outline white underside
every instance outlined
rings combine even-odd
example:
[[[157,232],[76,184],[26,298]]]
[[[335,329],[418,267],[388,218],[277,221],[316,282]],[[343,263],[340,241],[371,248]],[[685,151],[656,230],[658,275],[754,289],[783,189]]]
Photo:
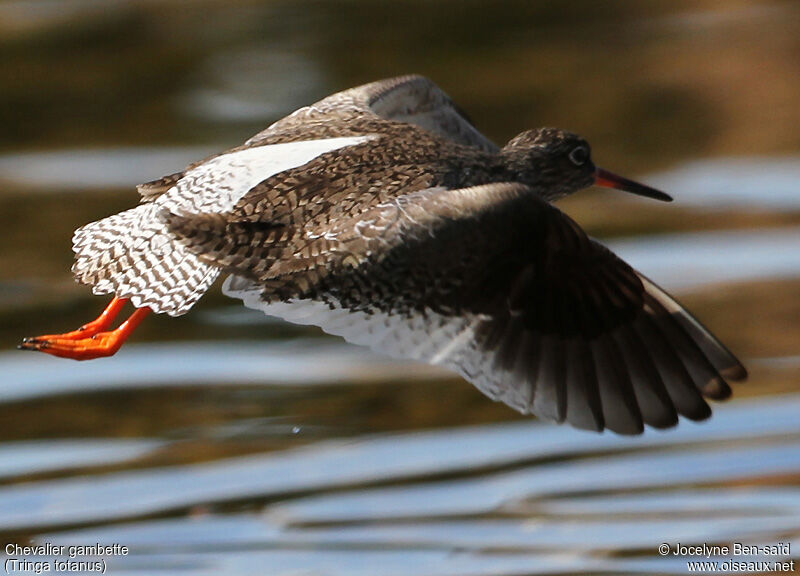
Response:
[[[409,358],[434,364],[446,365],[448,358],[459,348],[453,344],[461,334],[470,333],[471,319],[459,317],[446,317],[430,312],[423,315],[409,317],[392,315],[376,311],[367,313],[338,308],[331,308],[327,303],[307,299],[268,303],[261,300],[261,288],[251,281],[230,275],[226,280],[222,288],[224,295],[241,299],[246,306],[297,324],[318,326],[325,332],[342,337],[349,342],[369,347],[374,350],[399,358]]]
[[[429,311],[411,316],[387,314],[379,311],[363,312],[331,307],[327,303],[308,299],[269,303],[262,300],[260,287],[253,281],[230,275],[225,281],[222,288],[224,295],[242,300],[245,306],[296,324],[317,326],[327,333],[342,337],[347,341],[396,358],[409,359],[441,366],[458,372],[492,399],[505,402],[519,411],[528,412],[532,411],[530,394],[525,384],[497,372],[493,366],[493,355],[479,350],[475,342],[475,331],[485,319],[480,316],[446,316]]]

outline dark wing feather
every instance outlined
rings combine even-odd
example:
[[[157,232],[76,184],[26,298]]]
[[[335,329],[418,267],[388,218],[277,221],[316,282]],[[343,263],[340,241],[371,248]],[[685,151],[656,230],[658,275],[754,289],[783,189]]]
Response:
[[[711,412],[703,397],[722,399],[731,391],[725,380],[742,380],[747,374],[740,362],[678,302],[583,232],[574,221],[520,185],[504,184],[461,190],[418,193],[405,200],[406,219],[395,213],[395,232],[388,231],[388,238],[404,238],[404,245],[389,250],[408,253],[409,267],[420,267],[430,258],[451,277],[476,279],[474,284],[453,289],[459,293],[440,297],[462,314],[481,318],[473,343],[441,361],[470,375],[479,387],[494,390],[499,383],[528,390],[499,390],[498,398],[557,422],[566,420],[577,427],[600,430],[606,427],[622,433],[639,433],[643,423],[659,428],[674,426],[679,415],[699,421]],[[444,253],[449,261],[464,253],[479,255],[460,269],[437,260],[436,253]],[[414,220],[416,229],[427,229],[427,236],[417,238],[402,229]],[[530,398],[527,407],[516,404],[520,398]],[[424,304],[436,311],[436,300]]]
[[[169,225],[190,242],[204,257],[256,285],[265,299],[321,301],[356,315],[365,323],[384,317],[412,332],[413,346],[392,349],[385,338],[377,349],[454,368],[491,397],[539,417],[593,430],[609,429],[624,434],[641,433],[644,424],[659,428],[674,426],[679,415],[698,421],[711,413],[704,398],[722,399],[731,391],[725,380],[740,380],[747,376],[741,364],[718,340],[671,297],[585,233],[572,220],[521,184],[505,183],[453,190],[432,188],[404,195],[349,218],[345,215],[328,223],[322,248],[278,259],[279,265],[259,272],[251,264],[263,256],[270,259],[269,229],[255,234],[218,219],[181,227],[180,218]],[[372,345],[369,338],[361,338],[357,327],[343,334],[354,342]],[[234,241],[239,246],[215,257],[216,246]],[[215,226],[227,226],[227,232],[209,233]],[[314,321],[325,328],[324,316]],[[435,318],[439,329],[428,328]]]

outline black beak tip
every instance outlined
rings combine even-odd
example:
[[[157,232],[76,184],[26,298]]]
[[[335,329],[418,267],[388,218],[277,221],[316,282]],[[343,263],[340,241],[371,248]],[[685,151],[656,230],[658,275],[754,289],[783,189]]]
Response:
[[[596,168],[595,179],[595,184],[599,186],[618,189],[632,194],[648,198],[665,202],[672,202],[673,198],[669,195],[661,191],[620,176],[606,170],[600,168]]]

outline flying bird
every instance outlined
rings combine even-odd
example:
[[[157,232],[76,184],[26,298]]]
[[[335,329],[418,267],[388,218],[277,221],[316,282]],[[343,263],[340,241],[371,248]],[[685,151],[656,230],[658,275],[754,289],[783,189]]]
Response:
[[[227,275],[222,291],[251,307],[295,323],[315,325],[350,342],[398,357],[444,366],[460,374],[488,396],[521,412],[586,429],[638,435],[646,425],[663,429],[675,425],[679,416],[698,421],[711,415],[707,399],[725,399],[731,391],[727,381],[745,380],[747,372],[734,355],[672,297],[591,237],[551,202],[595,184],[667,202],[669,195],[594,166],[589,145],[582,137],[553,127],[524,131],[500,148],[483,136],[445,93],[426,77],[404,76],[352,88],[295,111],[237,147],[191,165],[183,171],[139,186],[140,205],[79,228],[74,234],[75,278],[98,293],[115,296],[99,318],[72,332],[25,339],[20,347],[77,360],[113,355],[149,312],[185,315],[221,275]],[[118,329],[110,330],[114,319],[129,301],[136,310]]]

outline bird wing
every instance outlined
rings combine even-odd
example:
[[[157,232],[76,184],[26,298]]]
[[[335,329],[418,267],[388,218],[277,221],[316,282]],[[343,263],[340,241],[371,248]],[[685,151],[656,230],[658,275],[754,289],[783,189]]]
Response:
[[[264,156],[275,151],[265,146],[276,144],[380,133],[380,122],[387,121],[411,124],[458,143],[493,153],[500,149],[478,131],[467,116],[435,83],[421,76],[411,75],[377,81],[333,94],[314,104],[299,109],[250,138],[241,146],[211,156],[188,167],[183,171],[137,186],[143,203],[152,202],[172,189],[188,175],[221,157],[234,157],[237,152],[253,148],[264,148]]]
[[[679,414],[697,421],[711,414],[704,398],[721,399],[731,394],[726,380],[743,380],[747,373],[737,359],[676,300],[590,237],[574,221],[521,184],[501,183],[454,190],[432,188],[407,194],[378,205],[352,219],[343,217],[293,251],[271,259],[274,265],[255,271],[252,264],[280,230],[258,230],[212,215],[204,225],[195,221],[184,227],[195,242],[195,250],[233,273],[224,286],[226,294],[243,299],[245,304],[298,323],[319,325],[326,331],[392,355],[442,365],[457,371],[488,395],[519,410],[582,428],[632,434],[641,432],[644,424],[659,428],[674,426]],[[226,254],[247,254],[247,258],[214,260],[215,248]],[[210,232],[216,223],[223,228],[229,245],[220,249],[220,235]],[[180,218],[170,225],[172,232],[181,235]]]
[[[412,124],[461,144],[472,146],[488,152],[498,152],[498,147],[478,131],[464,112],[432,80],[416,75],[409,75],[373,82],[334,94],[312,105],[302,108],[275,123],[247,141],[246,145],[253,145],[286,131],[293,132],[296,127],[330,122],[340,125],[352,119],[372,118]]]

